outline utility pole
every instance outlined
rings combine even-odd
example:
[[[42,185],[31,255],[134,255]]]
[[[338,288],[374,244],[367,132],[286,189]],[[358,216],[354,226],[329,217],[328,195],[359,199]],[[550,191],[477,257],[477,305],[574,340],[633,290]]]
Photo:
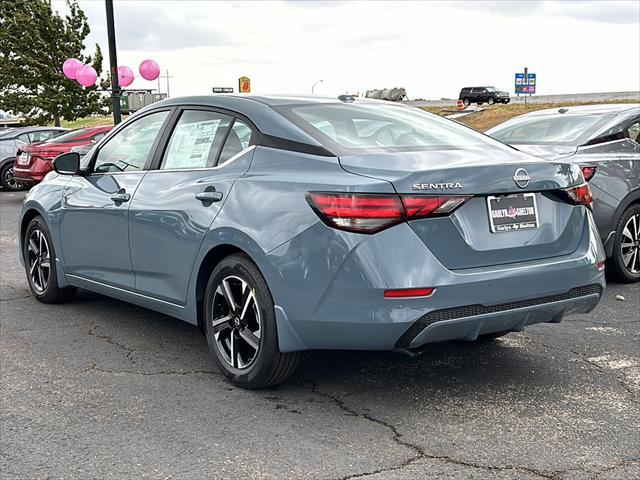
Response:
[[[165,72],[165,75],[162,76],[162,75],[158,77],[158,90],[160,90],[160,78],[165,78],[166,80],[167,94],[167,98],[171,97],[170,96],[169,81],[170,78],[174,78],[173,77],[169,75],[169,71],[167,69]]]
[[[121,121],[120,88],[118,78],[118,71],[115,34],[113,7],[113,0],[105,0],[108,38],[108,46],[109,50],[112,91],[112,105],[113,109],[114,125],[118,125]]]

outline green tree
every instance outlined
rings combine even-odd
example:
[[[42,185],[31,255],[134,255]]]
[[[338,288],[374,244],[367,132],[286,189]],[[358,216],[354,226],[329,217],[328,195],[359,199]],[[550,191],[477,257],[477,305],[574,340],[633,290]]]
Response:
[[[87,56],[83,54],[85,40],[90,31],[87,17],[79,7],[76,0],[67,0],[68,14],[64,17],[52,9],[50,0],[0,0],[0,109],[16,114],[25,115],[29,124],[54,122],[59,126],[61,118],[72,120],[103,111],[106,105],[104,94],[96,87],[84,88],[75,81],[66,78],[62,71],[62,65],[67,58],[74,57],[82,62],[93,66],[100,77],[102,72],[102,52],[96,43],[93,55]],[[100,88],[107,88],[108,82],[101,79]]]

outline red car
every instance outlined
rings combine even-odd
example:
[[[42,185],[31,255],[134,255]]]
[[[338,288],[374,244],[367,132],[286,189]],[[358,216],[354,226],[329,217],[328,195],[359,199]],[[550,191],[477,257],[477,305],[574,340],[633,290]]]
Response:
[[[114,126],[102,126],[76,129],[48,140],[19,147],[14,164],[13,173],[15,181],[24,186],[30,187],[41,182],[47,173],[53,170],[52,160],[58,155],[72,151],[78,151],[82,156],[95,143],[107,134]]]

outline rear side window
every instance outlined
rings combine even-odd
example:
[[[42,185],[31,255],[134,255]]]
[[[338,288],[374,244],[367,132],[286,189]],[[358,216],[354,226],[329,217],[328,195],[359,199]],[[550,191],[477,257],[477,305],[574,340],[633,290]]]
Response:
[[[544,144],[579,145],[600,127],[607,123],[613,115],[581,114],[561,114],[526,118],[491,130],[490,135],[495,138],[506,143],[517,144]]]
[[[64,143],[75,140],[79,137],[87,133],[87,129],[76,129],[71,131],[70,131],[61,135],[55,136],[50,139],[51,135],[48,136],[49,140],[47,140],[47,143]]]
[[[161,169],[188,169],[214,167],[217,156],[230,124],[233,117],[210,111],[188,110],[183,112],[171,136],[162,164]]]
[[[252,130],[247,124],[237,118],[233,124],[233,125],[225,142],[218,164],[222,164],[229,160],[232,157],[246,148],[251,144]]]
[[[26,134],[22,134],[17,137],[18,141],[25,143],[27,143],[27,144],[32,142],[31,138],[31,134],[25,133]]]
[[[627,127],[626,132],[628,136],[629,139],[636,142],[636,143],[640,143],[640,119],[636,119]]]
[[[500,148],[500,144],[481,134],[452,121],[435,116],[414,108],[363,102],[359,104],[310,104],[276,107],[279,112],[309,134],[328,150],[338,155],[370,153],[393,151],[410,151],[467,148],[471,146],[478,146]]]

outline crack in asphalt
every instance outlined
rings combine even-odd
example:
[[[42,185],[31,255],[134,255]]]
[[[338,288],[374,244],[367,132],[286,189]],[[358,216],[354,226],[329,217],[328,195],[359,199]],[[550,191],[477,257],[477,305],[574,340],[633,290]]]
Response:
[[[615,371],[606,369],[597,363],[590,360],[586,353],[579,352],[568,347],[565,348],[558,346],[546,344],[534,339],[526,333],[523,335],[532,343],[547,348],[572,354],[578,358],[581,361],[595,368],[599,373],[610,374],[614,377],[625,392],[630,396],[629,401],[637,405],[640,405],[640,400],[636,398],[638,394],[632,390],[632,388],[627,384],[625,380],[615,373]]]
[[[197,374],[202,374],[219,375],[219,372],[211,370],[194,370],[188,371],[166,370],[155,372],[147,372],[127,370],[119,370],[107,369],[100,367],[94,362],[90,366],[82,371],[84,372],[97,371],[102,373],[117,374],[126,374],[146,376],[175,375],[181,375],[181,376]]]
[[[636,458],[632,459],[627,459],[619,461],[612,465],[606,467],[595,473],[592,480],[596,480],[602,477],[602,475],[617,469],[623,467],[640,463],[640,458]]]
[[[353,408],[348,406],[344,400],[335,395],[323,392],[319,390],[316,383],[308,379],[305,382],[310,385],[309,390],[314,394],[329,400],[341,410],[345,412],[350,416],[357,417],[382,426],[388,429],[392,434],[392,439],[396,444],[409,449],[415,454],[398,464],[390,467],[385,467],[371,471],[352,474],[340,477],[335,480],[349,480],[391,471],[400,470],[419,460],[424,459],[434,460],[465,467],[489,471],[502,471],[525,472],[542,478],[554,480],[559,478],[560,472],[545,472],[527,467],[517,466],[496,466],[479,464],[456,459],[452,457],[444,455],[437,455],[428,453],[420,446],[403,439],[403,436],[395,425],[375,417],[366,413],[359,412]]]
[[[22,299],[30,298],[31,296],[29,293],[28,295],[17,297],[8,298],[4,299],[0,299],[0,303],[14,301]]]
[[[131,357],[136,348],[130,348],[123,344],[115,341],[111,336],[105,335],[101,335],[96,333],[97,325],[92,321],[89,328],[88,334],[95,337],[100,339],[111,345],[113,345],[127,352],[126,357],[132,364],[137,364]]]

